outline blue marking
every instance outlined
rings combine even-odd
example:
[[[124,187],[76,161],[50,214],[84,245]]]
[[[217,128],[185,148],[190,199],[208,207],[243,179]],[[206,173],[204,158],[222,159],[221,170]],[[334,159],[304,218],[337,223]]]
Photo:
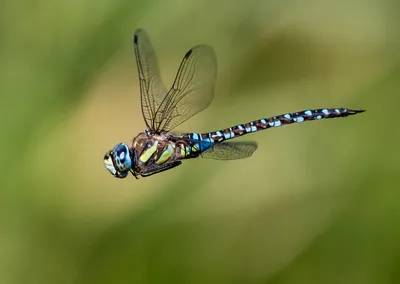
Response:
[[[296,122],[299,123],[303,122],[304,120],[304,118],[300,116],[296,118]]]
[[[322,112],[323,113],[327,115],[329,114],[329,113],[328,109],[323,109]]]
[[[288,119],[292,119],[291,115],[289,114],[285,114],[284,117]]]
[[[339,109],[335,109],[335,112],[340,113],[340,110]]]
[[[260,119],[261,123],[266,124],[267,123],[265,119],[261,119],[261,121]]]
[[[311,116],[312,114],[311,110],[308,110],[304,112],[306,115]]]
[[[276,120],[275,123],[275,127],[277,127],[281,126],[281,121],[280,120]]]
[[[254,127],[254,122],[250,122],[251,130],[253,132],[255,132],[257,129],[255,125]]]
[[[232,130],[232,128],[229,128],[230,132],[231,138],[235,137],[235,134]]]
[[[320,115],[319,115],[315,117],[317,118],[315,119],[319,120],[323,117]]]
[[[205,138],[201,140],[204,141],[208,143],[212,143],[213,140],[210,138]]]
[[[197,140],[199,140],[199,135],[196,133],[192,133],[192,139]]]
[[[231,137],[230,133],[225,133],[224,131],[224,138],[226,139],[230,139]]]

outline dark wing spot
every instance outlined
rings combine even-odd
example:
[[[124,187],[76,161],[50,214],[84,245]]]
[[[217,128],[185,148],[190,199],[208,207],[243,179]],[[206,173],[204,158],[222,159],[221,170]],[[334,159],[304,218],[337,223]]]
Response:
[[[186,59],[192,54],[193,50],[194,49],[190,49],[186,54],[184,58]]]

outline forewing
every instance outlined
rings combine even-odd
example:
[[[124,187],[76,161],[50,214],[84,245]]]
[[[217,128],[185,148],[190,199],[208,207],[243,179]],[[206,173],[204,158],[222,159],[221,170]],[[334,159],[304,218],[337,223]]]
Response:
[[[224,142],[215,145],[201,154],[203,158],[207,158],[219,160],[228,160],[241,159],[245,158],[250,157],[257,148],[257,142]]]
[[[155,116],[156,112],[167,93],[167,91],[161,79],[158,66],[156,55],[148,36],[144,30],[137,30],[134,35],[134,48],[138,71],[139,77],[141,101],[142,113],[146,124],[150,129],[154,125],[153,120]]]
[[[211,102],[213,98],[217,71],[217,66],[216,57],[214,51],[210,46],[202,45],[195,47],[187,52],[182,61],[172,87],[161,103],[156,111],[153,121],[153,129],[157,131],[167,131],[171,130],[197,113],[205,109]]]

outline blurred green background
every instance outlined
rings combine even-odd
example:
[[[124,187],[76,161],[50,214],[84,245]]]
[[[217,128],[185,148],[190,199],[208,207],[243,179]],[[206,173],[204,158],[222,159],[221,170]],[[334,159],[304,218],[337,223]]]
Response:
[[[241,283],[400,283],[399,137],[398,114],[400,82],[400,6],[397,0],[335,1],[277,1],[66,1],[37,0],[33,1],[1,1],[0,6],[0,78],[1,109],[0,272],[0,283]],[[170,85],[183,55],[192,46],[202,43],[213,46],[217,55],[219,68],[215,99],[209,108],[181,126],[177,130],[202,132],[215,130],[262,117],[311,108],[342,107],[368,109],[366,113],[348,118],[301,124],[261,132],[240,139],[258,141],[259,148],[254,156],[246,160],[225,162],[199,159],[185,162],[181,167],[144,179],[115,179],[104,168],[102,159],[105,152],[119,142],[128,142],[145,127],[140,113],[138,81],[132,43],[133,31],[138,28],[147,29],[158,55],[160,68],[166,85]]]

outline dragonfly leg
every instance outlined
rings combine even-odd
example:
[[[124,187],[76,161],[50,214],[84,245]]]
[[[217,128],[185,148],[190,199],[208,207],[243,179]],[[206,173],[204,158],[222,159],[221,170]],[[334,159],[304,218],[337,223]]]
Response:
[[[130,171],[133,176],[137,179],[139,179],[139,174],[136,174],[138,173],[133,170]]]
[[[138,175],[145,177],[167,170],[171,169],[182,164],[182,161],[174,161],[172,162],[160,165],[153,164],[146,167],[141,168],[140,170],[135,173],[132,174],[138,179]]]

